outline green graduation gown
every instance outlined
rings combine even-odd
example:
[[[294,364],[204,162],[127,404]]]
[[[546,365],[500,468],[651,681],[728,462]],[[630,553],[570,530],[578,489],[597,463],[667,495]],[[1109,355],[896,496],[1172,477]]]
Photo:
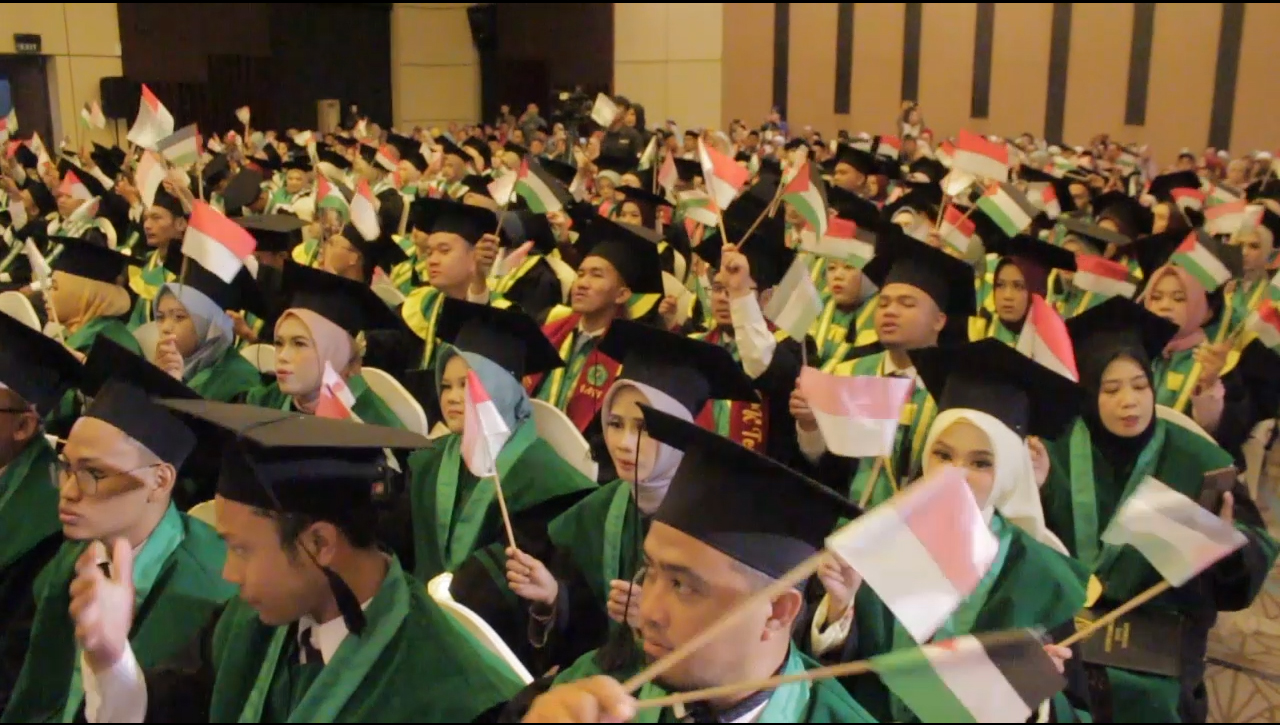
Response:
[[[221,402],[232,402],[252,389],[262,385],[262,377],[258,370],[233,347],[228,348],[216,363],[199,371],[186,382],[191,389],[206,399]]]
[[[356,400],[352,411],[365,423],[403,429],[404,425],[390,408],[370,388],[362,376],[358,374],[346,379],[347,386]],[[292,397],[281,392],[278,383],[274,381],[266,385],[260,385],[249,390],[244,400],[246,404],[283,410],[293,410]]]
[[[26,655],[35,607],[33,584],[38,574],[57,552],[62,543],[61,525],[57,515],[59,493],[52,485],[51,467],[56,453],[43,437],[37,437],[0,473],[0,530],[5,534],[0,540],[0,611],[6,613],[0,625],[0,713],[4,710]]]
[[[129,318],[128,329],[132,330],[153,321],[153,302],[161,287],[166,283],[176,280],[177,276],[168,271],[163,263],[164,258],[158,251],[153,249],[144,268],[131,267],[129,271],[129,286],[137,298]]]
[[[171,506],[134,560],[134,580],[138,598],[130,643],[140,665],[145,668],[164,662],[199,631],[215,610],[235,594],[235,588],[220,578],[225,556],[225,545],[210,526],[179,513]],[[32,635],[33,641],[9,705],[0,722],[72,722],[84,703],[78,652],[74,636],[74,623],[67,614],[70,603],[69,586],[74,577],[75,564],[88,543],[67,541],[36,581],[37,610]]]
[[[995,564],[973,593],[932,639],[938,641],[961,635],[1042,626],[1051,631],[1072,625],[1074,615],[1084,604],[1089,573],[1082,565],[1041,543],[997,514],[991,526],[1000,538],[1000,548]],[[853,627],[839,661],[858,661],[917,645],[870,586],[862,586],[855,597]],[[846,679],[845,683],[853,697],[878,719],[885,722],[920,722],[884,685],[876,674],[869,673]]]
[[[845,357],[852,348],[874,344],[878,340],[874,324],[874,312],[878,304],[878,298],[873,296],[854,309],[842,310],[836,306],[834,300],[827,301],[821,314],[810,330],[818,347],[817,365],[825,370],[845,361]]]
[[[1136,549],[1102,544],[1100,538],[1121,502],[1149,475],[1197,501],[1207,472],[1232,465],[1231,456],[1219,447],[1180,426],[1156,419],[1151,439],[1126,471],[1119,471],[1092,442],[1085,424],[1078,422],[1071,432],[1046,444],[1051,460],[1050,476],[1040,491],[1047,524],[1061,539],[1075,557],[1092,569],[1104,588],[1095,608],[1102,611],[1114,608],[1161,581],[1160,575]],[[1245,548],[1228,557],[1182,587],[1167,592],[1139,608],[1136,613],[1172,613],[1182,617],[1181,661],[1183,680],[1125,669],[1107,667],[1114,718],[1116,722],[1180,722],[1205,707],[1203,677],[1207,634],[1218,612],[1247,608],[1260,589],[1276,557],[1277,548],[1242,485],[1235,488],[1235,525],[1250,539]]]

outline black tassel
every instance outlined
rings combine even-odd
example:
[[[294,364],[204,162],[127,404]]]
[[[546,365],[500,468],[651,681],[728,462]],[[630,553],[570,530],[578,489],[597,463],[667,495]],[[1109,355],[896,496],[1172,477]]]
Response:
[[[348,631],[357,636],[362,634],[366,626],[366,620],[360,603],[345,582],[333,571],[327,567],[320,567],[327,580],[339,610],[345,621]]]

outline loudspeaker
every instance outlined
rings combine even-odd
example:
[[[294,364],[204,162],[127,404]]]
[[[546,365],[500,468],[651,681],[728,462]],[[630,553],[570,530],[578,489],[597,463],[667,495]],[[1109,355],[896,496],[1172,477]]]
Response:
[[[100,94],[102,110],[105,117],[114,120],[122,119],[127,120],[132,118],[138,109],[141,93],[140,85],[122,77],[103,77],[100,82]]]
[[[467,10],[469,22],[474,44],[479,49],[491,49],[497,46],[497,5],[492,3],[472,5]]]

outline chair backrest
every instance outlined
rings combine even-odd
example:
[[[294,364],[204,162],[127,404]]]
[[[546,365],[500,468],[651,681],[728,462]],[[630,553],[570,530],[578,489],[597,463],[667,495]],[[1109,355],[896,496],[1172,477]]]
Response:
[[[555,256],[549,255],[543,257],[544,259],[552,269],[560,283],[562,295],[561,304],[568,300],[571,289],[576,279],[577,275],[576,270],[563,260]]]
[[[143,356],[148,360],[154,362],[156,349],[160,339],[160,330],[158,324],[153,321],[142,325],[133,330],[133,335],[137,341],[141,349]]]
[[[524,665],[493,628],[474,612],[453,599],[449,590],[453,574],[446,572],[436,576],[427,585],[428,595],[448,613],[481,644],[503,660],[526,685],[532,683],[533,677]]]
[[[42,326],[38,315],[34,307],[26,296],[16,291],[8,291],[0,294],[0,311],[19,321],[37,331],[41,330]]]
[[[598,465],[592,457],[590,446],[582,434],[568,417],[559,409],[544,401],[531,399],[534,421],[539,437],[543,438],[564,460],[592,480],[596,480],[598,472]]]
[[[405,296],[397,289],[391,286],[384,284],[379,284],[371,287],[372,291],[385,303],[390,307],[395,308],[402,304],[405,300]]]
[[[208,500],[195,505],[187,513],[188,516],[201,521],[212,527],[216,526],[216,514],[214,501]]]
[[[1179,426],[1204,438],[1209,441],[1214,442],[1214,438],[1190,417],[1170,407],[1161,405],[1156,405],[1156,416],[1169,423]]]
[[[275,348],[271,345],[259,343],[245,346],[240,352],[241,356],[252,364],[261,373],[269,375],[275,375]]]
[[[424,409],[402,384],[384,370],[366,367],[361,369],[361,374],[370,388],[392,411],[408,430],[425,436],[430,431]]]
[[[1255,425],[1249,437],[1241,446],[1241,452],[1245,465],[1243,478],[1251,497],[1256,501],[1260,500],[1259,491],[1263,476],[1269,474],[1274,476],[1275,471],[1268,471],[1268,449],[1276,424],[1276,419],[1265,419]]]

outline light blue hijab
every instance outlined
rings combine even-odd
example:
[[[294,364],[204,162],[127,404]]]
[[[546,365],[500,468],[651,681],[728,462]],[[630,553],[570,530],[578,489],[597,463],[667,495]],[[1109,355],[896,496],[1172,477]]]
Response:
[[[509,430],[513,431],[532,416],[532,405],[522,384],[507,371],[487,358],[477,354],[463,351],[451,346],[446,346],[442,348],[436,371],[437,390],[439,389],[445,366],[454,355],[460,355],[479,378],[490,398],[501,415]]]
[[[207,295],[190,285],[181,285],[173,282],[164,284],[153,303],[153,318],[158,312],[160,302],[166,294],[173,295],[184,307],[194,323],[198,345],[194,353],[185,359],[183,381],[188,382],[201,371],[218,363],[235,341],[234,326],[229,315]]]

